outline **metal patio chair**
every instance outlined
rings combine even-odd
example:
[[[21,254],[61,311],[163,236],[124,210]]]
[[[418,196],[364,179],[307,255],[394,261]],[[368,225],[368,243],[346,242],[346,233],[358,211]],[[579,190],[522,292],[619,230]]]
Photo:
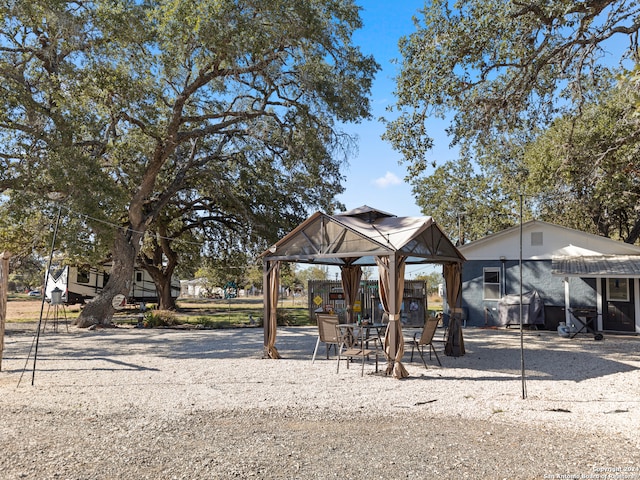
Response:
[[[434,354],[440,366],[442,366],[433,344],[435,334],[439,323],[439,319],[435,317],[429,317],[426,321],[423,329],[421,333],[419,332],[415,333],[413,337],[405,341],[406,344],[410,344],[412,348],[411,353],[411,361],[413,361],[414,351],[417,349],[426,368],[428,368],[424,357],[424,348],[429,347],[429,355],[430,361],[432,353]]]
[[[314,363],[320,343],[324,343],[326,347],[326,358],[329,359],[329,351],[332,345],[336,354],[339,345],[339,341],[336,328],[339,322],[339,318],[337,315],[325,314],[317,314],[318,336],[312,359],[312,363]]]

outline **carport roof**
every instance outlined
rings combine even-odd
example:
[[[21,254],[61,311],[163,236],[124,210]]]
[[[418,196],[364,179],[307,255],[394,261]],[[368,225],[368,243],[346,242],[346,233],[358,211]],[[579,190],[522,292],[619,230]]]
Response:
[[[588,255],[584,256],[558,256],[552,258],[552,275],[589,278],[602,277],[617,277],[640,278],[640,255]]]
[[[375,257],[396,254],[407,256],[406,263],[462,263],[465,259],[430,216],[420,217],[398,217],[392,214],[371,208],[366,205],[350,211],[334,215],[316,212],[261,255],[268,260],[331,265],[376,265]]]

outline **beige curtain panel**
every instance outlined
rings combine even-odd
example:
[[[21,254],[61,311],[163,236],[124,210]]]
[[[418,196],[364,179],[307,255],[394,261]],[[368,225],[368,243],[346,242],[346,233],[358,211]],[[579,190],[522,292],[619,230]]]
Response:
[[[392,270],[390,257],[386,256],[384,257],[376,257],[376,261],[379,270],[380,288],[380,297],[384,310],[389,316],[389,320],[384,341],[385,355],[387,359],[387,366],[386,375],[392,375],[396,378],[405,378],[409,376],[408,372],[401,361],[404,353],[404,343],[400,313],[404,288],[405,257],[398,257],[396,268]],[[393,280],[394,275],[396,288],[393,296],[394,300],[392,305],[392,298],[391,291]]]
[[[462,285],[461,278],[461,265],[458,263],[450,263],[444,265],[443,271],[447,290],[447,302],[450,312],[448,333],[445,345],[445,354],[449,356],[464,356],[465,350],[460,318],[461,306],[461,289]]]
[[[268,340],[265,349],[265,356],[268,358],[277,359],[281,358],[277,348],[275,347],[277,331],[277,312],[276,308],[271,308],[270,311],[268,321]],[[272,306],[277,305],[279,294],[279,280],[280,262],[273,262],[269,269],[268,278],[269,279],[268,288],[269,301]]]
[[[355,316],[353,310],[355,302],[358,298],[358,294],[360,287],[360,283],[362,275],[362,270],[360,266],[349,265],[341,267],[341,279],[348,311],[348,322],[352,324],[355,320]]]

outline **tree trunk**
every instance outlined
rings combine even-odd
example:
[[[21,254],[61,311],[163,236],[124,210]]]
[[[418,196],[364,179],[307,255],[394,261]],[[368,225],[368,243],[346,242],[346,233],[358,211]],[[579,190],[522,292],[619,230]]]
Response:
[[[163,281],[158,285],[159,301],[159,308],[165,310],[176,310],[176,304],[175,300],[172,296],[172,290],[171,286],[172,280],[172,276],[163,276]]]
[[[175,300],[172,296],[172,292],[171,285],[176,262],[169,261],[164,269],[148,263],[143,265],[143,267],[149,274],[152,278],[156,287],[158,294],[159,309],[164,310],[176,310],[176,304]]]
[[[158,295],[159,308],[163,310],[176,310],[176,305],[175,300],[172,296],[172,291],[171,287],[173,274],[178,263],[178,254],[171,248],[171,244],[168,238],[169,235],[165,226],[161,222],[157,229],[160,236],[160,242],[154,242],[154,248],[150,255],[143,252],[139,258],[141,265],[153,279]]]
[[[108,281],[101,293],[88,303],[84,308],[74,324],[81,328],[85,328],[94,325],[106,325],[111,323],[115,309],[111,303],[115,295],[122,294],[128,297],[130,292],[133,279],[135,261],[138,251],[139,240],[141,236],[140,232],[128,229],[124,231],[119,231],[116,235],[113,251],[113,262]]]
[[[635,244],[635,243],[640,237],[640,218],[637,218],[628,236],[624,241],[629,244]]]

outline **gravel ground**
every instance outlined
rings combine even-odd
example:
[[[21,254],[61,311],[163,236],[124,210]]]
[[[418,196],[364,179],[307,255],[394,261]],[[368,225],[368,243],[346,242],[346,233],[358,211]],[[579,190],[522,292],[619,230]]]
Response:
[[[525,332],[526,400],[522,396],[519,330],[464,329],[466,356],[446,357],[438,345],[442,367],[433,359],[426,370],[417,356],[409,363],[410,351],[404,357],[411,376],[401,381],[375,373],[373,362],[366,365],[364,377],[355,364],[336,373],[336,359],[326,360],[324,346],[313,365],[311,358],[317,335],[314,327],[281,328],[277,343],[283,360],[262,360],[262,330],[250,328],[224,331],[115,329],[88,330],[60,327],[58,334],[47,330],[40,338],[33,384],[34,333],[27,328],[8,324],[0,380],[0,479],[204,479],[249,478],[298,479],[483,478],[533,479],[554,478],[619,478],[640,480],[640,337],[607,335],[600,343],[585,334],[569,340],[551,332]]]

